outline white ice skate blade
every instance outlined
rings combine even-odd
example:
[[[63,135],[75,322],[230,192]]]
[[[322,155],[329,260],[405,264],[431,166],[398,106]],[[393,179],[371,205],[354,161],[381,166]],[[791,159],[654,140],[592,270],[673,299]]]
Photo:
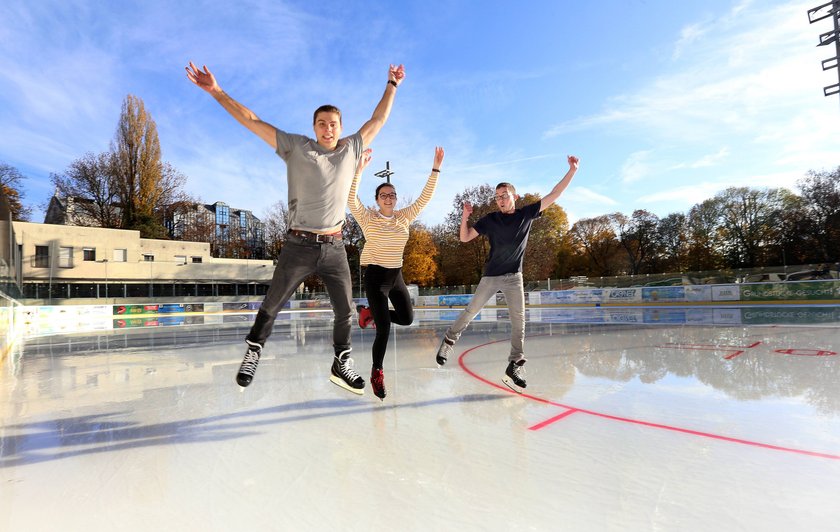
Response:
[[[359,395],[364,395],[364,388],[358,389],[353,388],[346,384],[343,380],[338,377],[334,376],[330,376],[330,381],[334,384],[352,393]]]
[[[502,382],[509,388],[513,391],[519,394],[522,394],[524,388],[520,388],[513,383],[512,379],[510,379],[510,378],[506,376],[502,378]]]

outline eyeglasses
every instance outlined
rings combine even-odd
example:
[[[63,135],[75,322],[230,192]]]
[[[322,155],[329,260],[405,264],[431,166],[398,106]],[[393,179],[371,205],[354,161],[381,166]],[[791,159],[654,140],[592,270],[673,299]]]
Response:
[[[511,195],[507,192],[504,193],[500,195],[496,195],[495,198],[496,201],[502,201],[507,199],[511,197]]]
[[[378,197],[383,200],[389,199],[393,200],[397,199],[397,194],[395,193],[380,193]]]

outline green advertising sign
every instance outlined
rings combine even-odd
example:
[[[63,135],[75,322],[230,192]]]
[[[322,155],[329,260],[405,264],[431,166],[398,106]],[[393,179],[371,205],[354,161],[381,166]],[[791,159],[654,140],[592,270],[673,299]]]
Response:
[[[769,325],[788,324],[793,325],[832,324],[840,323],[840,308],[827,306],[823,307],[798,307],[794,306],[782,307],[761,307],[741,308],[741,322],[746,325]]]
[[[744,285],[740,287],[741,301],[771,301],[812,300],[840,300],[840,282],[828,281],[814,281],[812,282],[796,282],[753,284]]]

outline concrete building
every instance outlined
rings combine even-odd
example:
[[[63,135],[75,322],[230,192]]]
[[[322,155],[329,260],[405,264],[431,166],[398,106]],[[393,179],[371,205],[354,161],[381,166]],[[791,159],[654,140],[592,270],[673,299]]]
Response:
[[[271,260],[228,259],[211,257],[210,243],[140,238],[140,231],[22,222],[14,221],[12,225],[12,238],[20,258],[20,274],[22,298],[38,300],[53,299],[147,297],[154,298],[177,297],[182,300],[187,297],[263,295],[275,268]]]

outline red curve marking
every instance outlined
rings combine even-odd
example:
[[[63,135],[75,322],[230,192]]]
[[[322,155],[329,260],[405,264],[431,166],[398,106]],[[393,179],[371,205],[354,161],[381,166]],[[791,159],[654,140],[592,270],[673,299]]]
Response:
[[[487,342],[473,347],[463,352],[458,359],[459,365],[467,374],[480,381],[508,393],[537,402],[559,407],[568,410],[561,414],[553,417],[529,428],[529,430],[539,430],[574,413],[581,413],[612,420],[702,437],[757,447],[772,450],[781,451],[815,457],[840,460],[840,455],[826,453],[786,447],[732,437],[685,428],[618,416],[575,407],[525,393],[517,393],[504,386],[491,381],[479,375],[467,367],[464,360],[468,354],[480,348],[497,343],[509,341],[506,339]],[[547,333],[528,337],[551,336]]]

